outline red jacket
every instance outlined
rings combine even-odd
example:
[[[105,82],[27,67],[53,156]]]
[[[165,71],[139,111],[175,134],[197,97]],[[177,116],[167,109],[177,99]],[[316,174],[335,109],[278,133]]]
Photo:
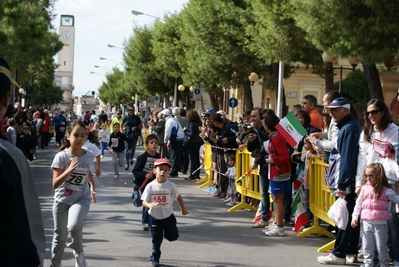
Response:
[[[279,181],[277,182],[289,180],[291,175],[291,165],[289,152],[288,148],[287,143],[283,136],[277,132],[275,132],[269,135],[268,156],[270,160],[269,168],[270,172],[269,177],[270,180]]]
[[[49,129],[51,125],[51,121],[48,115],[46,115],[43,120],[43,123],[41,129],[42,132],[49,132]]]

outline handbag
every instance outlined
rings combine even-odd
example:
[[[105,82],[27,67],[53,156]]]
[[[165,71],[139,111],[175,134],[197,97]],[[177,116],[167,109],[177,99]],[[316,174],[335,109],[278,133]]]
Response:
[[[191,137],[186,135],[183,141],[183,146],[186,146],[189,142],[191,138]]]

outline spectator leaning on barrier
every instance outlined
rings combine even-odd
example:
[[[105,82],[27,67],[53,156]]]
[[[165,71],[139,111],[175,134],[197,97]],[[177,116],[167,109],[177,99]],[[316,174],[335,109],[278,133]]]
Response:
[[[344,197],[347,202],[347,207],[350,219],[354,209],[356,199],[355,186],[355,180],[357,168],[359,149],[359,138],[362,130],[360,125],[350,110],[351,106],[346,99],[341,97],[333,100],[327,107],[332,118],[337,124],[339,130],[336,147],[340,156],[339,170],[337,176],[337,187],[335,192],[337,197]],[[359,226],[352,228],[349,219],[345,231],[336,227],[336,238],[334,248],[330,255],[317,257],[320,264],[345,264],[347,257],[350,258],[357,254],[360,234]]]
[[[178,177],[178,173],[180,169],[181,154],[182,146],[184,135],[183,129],[178,121],[173,117],[172,117],[169,109],[165,109],[160,112],[165,120],[165,126],[164,143],[166,143],[170,150],[170,158],[172,162],[172,169],[170,170],[169,177]]]
[[[0,266],[43,266],[45,250],[45,238],[41,210],[38,197],[32,175],[31,170],[27,161],[20,150],[7,141],[1,130],[0,133],[0,190],[1,194],[0,207],[0,227],[1,231],[0,254]],[[19,86],[13,79],[8,65],[4,59],[0,57],[0,118],[4,118],[11,95],[11,84]]]
[[[311,125],[316,128],[320,130],[324,129],[323,128],[323,121],[322,117],[318,111],[317,106],[317,99],[315,96],[311,95],[305,95],[303,99],[301,105],[302,109],[307,112],[308,112],[311,118]]]
[[[253,131],[249,136],[247,147],[249,152],[251,152],[254,159],[254,161],[251,167],[253,169],[257,169],[259,165],[259,176],[261,195],[261,208],[262,212],[260,221],[251,226],[254,228],[264,228],[268,226],[270,206],[269,186],[268,171],[268,167],[265,162],[265,158],[267,153],[263,147],[263,142],[268,141],[268,134],[262,125],[261,121],[269,114],[274,114],[273,110],[267,110],[267,112],[262,112],[262,108],[257,107],[252,110],[250,119]]]

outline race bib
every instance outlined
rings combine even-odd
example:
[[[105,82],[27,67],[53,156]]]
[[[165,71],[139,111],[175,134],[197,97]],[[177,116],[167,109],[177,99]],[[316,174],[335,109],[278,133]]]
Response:
[[[112,147],[118,147],[118,138],[113,138],[111,139]]]
[[[65,132],[66,127],[65,129],[65,127],[61,127],[59,128],[60,132]]]
[[[70,174],[64,183],[65,188],[75,191],[80,191],[83,187],[83,186],[87,181],[87,175],[88,169],[86,168],[80,168],[78,167]]]

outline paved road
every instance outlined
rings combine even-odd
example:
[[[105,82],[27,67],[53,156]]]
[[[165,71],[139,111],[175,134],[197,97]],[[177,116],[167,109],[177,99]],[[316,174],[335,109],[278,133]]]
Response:
[[[261,229],[252,229],[250,226],[255,213],[244,211],[228,213],[227,208],[221,200],[209,196],[191,181],[182,180],[187,176],[178,174],[182,177],[171,179],[177,185],[190,213],[186,216],[182,216],[176,203],[175,208],[180,234],[179,240],[173,242],[163,241],[161,263],[165,267],[224,267],[247,266],[253,267],[276,266],[321,266],[317,262],[316,257],[323,254],[317,253],[317,248],[331,241],[327,238],[314,237],[297,238],[290,228],[286,227],[287,237],[267,237],[261,233]],[[122,167],[119,181],[113,180],[113,175],[110,155],[106,154],[101,163],[102,175],[96,179],[97,189],[97,204],[92,204],[84,225],[84,248],[88,264],[92,267],[131,267],[150,266],[148,259],[151,249],[151,240],[150,233],[142,230],[140,222],[141,218],[141,208],[135,208],[131,203],[132,181],[131,169],[126,172]],[[54,190],[51,185],[52,172],[50,166],[53,158],[58,149],[52,141],[50,146],[44,150],[38,152],[38,159],[31,164],[41,203],[47,244],[45,266],[49,266],[50,251],[53,227],[52,214],[51,210]],[[63,267],[73,267],[75,262],[71,250],[66,248],[63,259]],[[143,152],[143,149],[140,145],[136,152],[136,156]]]

